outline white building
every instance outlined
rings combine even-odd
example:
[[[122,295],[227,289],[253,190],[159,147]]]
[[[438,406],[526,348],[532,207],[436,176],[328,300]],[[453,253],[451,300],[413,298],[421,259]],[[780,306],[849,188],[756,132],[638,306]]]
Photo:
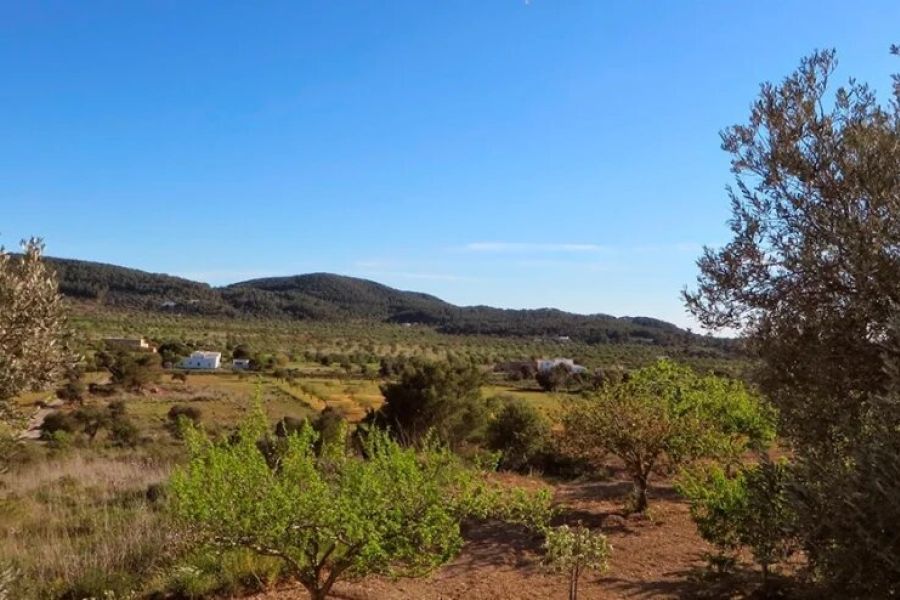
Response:
[[[195,351],[188,357],[182,360],[179,367],[189,369],[219,369],[221,362],[221,353],[208,351]]]
[[[233,359],[232,364],[232,369],[237,370],[245,370],[250,368],[250,359],[244,358],[236,358],[238,359]]]
[[[536,367],[539,372],[543,372],[551,370],[560,365],[565,366],[570,373],[579,373],[584,372],[588,369],[580,365],[575,364],[574,359],[564,358],[555,358],[553,359],[538,359],[536,362]]]

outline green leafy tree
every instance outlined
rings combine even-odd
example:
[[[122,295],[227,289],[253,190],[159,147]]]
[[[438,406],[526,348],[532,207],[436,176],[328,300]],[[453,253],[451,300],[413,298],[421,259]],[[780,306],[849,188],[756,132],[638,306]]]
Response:
[[[688,368],[663,359],[654,365],[633,372],[628,379],[617,384],[605,386],[595,397],[574,402],[564,414],[564,445],[571,453],[602,462],[610,453],[623,461],[634,482],[633,510],[644,511],[647,507],[647,490],[652,471],[661,466],[678,467],[704,457],[714,457],[733,462],[750,446],[768,443],[774,436],[773,416],[766,406],[739,382],[711,375],[700,376]]]
[[[551,436],[550,425],[546,418],[531,404],[518,398],[506,399],[496,415],[490,422],[487,428],[486,439],[489,448],[501,453],[500,466],[506,469],[518,470],[526,467],[543,454],[549,445]]]
[[[606,537],[601,533],[579,525],[573,528],[566,525],[547,530],[544,548],[546,553],[544,562],[555,570],[567,573],[569,577],[569,600],[577,600],[579,581],[584,572],[590,570],[603,574],[608,568],[608,562],[612,549]]]
[[[736,554],[741,546],[740,529],[741,525],[740,520],[748,497],[742,470],[731,477],[718,465],[712,464],[684,470],[679,476],[676,482],[676,490],[689,500],[691,517],[695,523],[702,538],[716,547],[717,553],[708,557],[709,561],[720,572],[724,572],[733,566],[736,561]]]
[[[417,443],[433,430],[442,441],[456,447],[462,443],[479,435],[488,421],[487,404],[482,396],[481,387],[484,381],[484,374],[474,365],[460,362],[450,363],[412,361],[404,365],[398,381],[385,384],[381,389],[385,402],[373,416],[372,420],[389,428],[396,437],[408,443]]]
[[[538,370],[535,375],[535,378],[540,387],[545,391],[556,391],[568,385],[572,377],[572,373],[566,365],[559,364],[549,369]]]
[[[721,249],[707,248],[698,262],[700,272],[695,290],[684,293],[689,310],[707,327],[729,327],[739,330],[758,359],[757,382],[780,411],[783,432],[793,446],[796,508],[804,550],[815,570],[836,587],[835,594],[886,597],[900,593],[900,565],[895,526],[884,527],[881,518],[894,502],[884,503],[885,493],[900,472],[900,462],[892,441],[900,430],[900,413],[885,360],[896,362],[898,282],[900,278],[900,178],[900,80],[895,76],[892,103],[883,105],[868,84],[852,79],[845,85],[834,85],[835,52],[823,50],[803,59],[799,68],[778,84],[764,83],[746,124],[736,125],[723,132],[723,148],[730,154],[737,185],[730,191],[732,240]]]
[[[465,516],[495,514],[490,494],[477,494],[479,479],[461,465],[453,454],[424,440],[422,451],[402,447],[381,431],[373,430],[365,437],[364,459],[349,453],[343,439],[327,440],[316,453],[317,436],[309,424],[284,438],[286,446],[275,465],[260,452],[258,440],[265,438],[268,426],[260,410],[230,440],[213,442],[202,432],[189,426],[185,430],[191,459],[188,465],[175,471],[169,487],[175,516],[206,543],[219,548],[247,548],[262,555],[277,557],[314,600],[324,599],[338,578],[371,574],[414,575],[428,570],[452,557],[461,546],[460,522]],[[534,511],[510,511],[521,517]]]
[[[191,349],[188,345],[181,341],[177,340],[168,340],[157,346],[157,351],[160,357],[162,364],[171,366],[178,365],[182,359],[190,355]]]
[[[677,484],[678,491],[688,498],[692,517],[702,537],[717,546],[720,554],[712,559],[720,568],[733,564],[737,551],[742,547],[749,548],[754,559],[761,567],[764,585],[768,585],[769,577],[773,566],[787,559],[796,549],[794,530],[795,519],[790,494],[791,473],[784,462],[774,462],[763,456],[758,464],[744,466],[730,475],[718,466],[708,465],[683,473]]]
[[[110,373],[112,383],[130,390],[139,390],[160,380],[162,373],[159,354],[147,352],[120,352],[113,356],[107,367]]]
[[[39,239],[22,242],[22,254],[17,256],[9,254],[0,246],[0,412],[8,408],[4,401],[27,389],[39,389],[51,383],[72,360],[65,343],[66,336],[64,310],[55,275],[43,260],[44,245]]]

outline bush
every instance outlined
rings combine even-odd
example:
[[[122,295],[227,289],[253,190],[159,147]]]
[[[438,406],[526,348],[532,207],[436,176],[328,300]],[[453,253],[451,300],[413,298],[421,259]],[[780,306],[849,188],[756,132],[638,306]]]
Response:
[[[167,427],[170,433],[177,439],[181,439],[181,433],[182,423],[186,422],[195,425],[199,424],[202,416],[202,412],[198,407],[187,405],[173,405],[167,413],[168,422]]]
[[[787,559],[796,548],[793,532],[795,521],[789,490],[790,473],[786,464],[773,462],[764,457],[757,465],[745,466],[730,477],[718,466],[707,467],[682,474],[677,485],[678,490],[689,499],[691,514],[702,537],[717,546],[720,554],[711,560],[721,570],[734,563],[737,551],[742,547],[748,548],[762,570],[764,582],[768,583],[771,567]]]
[[[432,429],[441,441],[457,448],[463,443],[480,437],[487,422],[488,410],[481,392],[484,376],[475,365],[464,363],[417,362],[406,363],[398,382],[385,384],[381,389],[385,402],[370,419],[381,425],[386,426],[396,438],[411,444],[419,443]]]
[[[572,374],[567,366],[563,364],[559,364],[549,369],[538,370],[535,376],[536,381],[544,391],[555,391],[568,385],[572,376]]]
[[[143,352],[132,353],[126,352],[119,352],[109,362],[107,368],[111,376],[111,382],[115,385],[131,390],[140,390],[149,385],[158,382],[162,374],[160,357],[157,353]]]
[[[65,383],[55,391],[58,398],[67,402],[82,402],[87,389],[85,384],[76,375],[67,379]]]
[[[695,523],[702,538],[716,547],[717,554],[708,556],[710,562],[720,572],[730,569],[736,561],[736,553],[741,545],[740,534],[740,526],[741,512],[746,504],[747,492],[742,472],[732,477],[728,477],[722,468],[716,465],[682,471],[676,483],[676,490],[689,500],[691,516]]]
[[[507,399],[495,418],[491,420],[487,428],[486,439],[489,448],[501,453],[500,466],[505,469],[518,470],[536,466],[548,446],[550,438],[550,425],[544,416],[531,404],[520,399]]]
[[[189,466],[176,470],[169,483],[176,518],[213,547],[247,549],[262,555],[279,557],[288,573],[307,589],[312,600],[323,600],[336,580],[344,576],[381,572],[396,575],[420,573],[451,558],[461,546],[460,521],[470,514],[496,514],[484,500],[490,496],[477,494],[479,480],[450,453],[427,443],[422,453],[399,445],[382,432],[372,430],[364,441],[366,460],[349,454],[343,442],[326,442],[318,454],[314,448],[317,436],[309,425],[286,438],[287,450],[274,470],[260,451],[256,442],[266,436],[267,422],[260,408],[252,419],[243,424],[235,438],[214,443],[196,429],[187,428],[191,460]],[[514,509],[510,514],[527,517]],[[526,501],[515,506],[531,506]]]
[[[127,418],[121,417],[112,421],[109,432],[110,440],[114,445],[124,447],[134,447],[138,444],[140,437],[138,428]]]
[[[47,414],[44,419],[41,429],[41,439],[49,439],[54,434],[58,432],[63,432],[69,434],[75,433],[79,428],[79,424],[71,413],[58,411]]]

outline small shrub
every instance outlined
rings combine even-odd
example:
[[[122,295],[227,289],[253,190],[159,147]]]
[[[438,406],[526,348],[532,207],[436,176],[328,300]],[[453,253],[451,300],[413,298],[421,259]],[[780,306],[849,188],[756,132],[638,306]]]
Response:
[[[168,421],[167,428],[175,439],[181,439],[181,434],[182,422],[188,422],[196,426],[200,421],[202,416],[202,412],[198,407],[187,405],[173,405],[169,410],[167,414]]]
[[[128,419],[124,417],[120,417],[111,423],[109,432],[110,440],[114,445],[122,447],[134,447],[138,444],[140,437],[138,428]]]
[[[718,552],[708,557],[709,562],[720,572],[728,570],[734,565],[737,551],[741,545],[740,536],[740,517],[747,500],[746,486],[742,473],[729,478],[718,465],[705,468],[698,468],[684,471],[679,477],[676,483],[676,490],[689,500],[691,516],[695,523],[702,538],[715,546]]]
[[[763,458],[758,465],[744,467],[732,476],[728,476],[721,468],[715,466],[683,473],[677,485],[678,490],[689,499],[691,514],[702,537],[717,546],[720,555],[712,557],[711,563],[722,569],[733,564],[737,551],[742,547],[749,548],[754,559],[761,567],[764,581],[767,585],[772,566],[787,559],[796,550],[792,531],[794,517],[788,492],[789,471],[786,465]]]
[[[41,439],[49,440],[56,432],[63,432],[69,434],[73,434],[80,426],[71,413],[65,412],[53,412],[45,416],[41,429]]]

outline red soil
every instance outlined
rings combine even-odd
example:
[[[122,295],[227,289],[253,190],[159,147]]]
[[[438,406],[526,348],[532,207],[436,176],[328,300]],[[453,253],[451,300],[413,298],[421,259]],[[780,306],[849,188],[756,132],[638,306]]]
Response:
[[[579,591],[580,599],[657,598],[742,598],[717,584],[701,580],[705,564],[703,554],[711,549],[698,535],[685,504],[668,485],[660,484],[651,489],[650,518],[622,517],[622,504],[630,489],[628,481],[606,481],[591,483],[563,484],[556,487],[556,497],[563,511],[562,520],[599,528],[609,537],[613,550],[609,571],[602,575],[588,573],[582,579]],[[465,531],[466,544],[457,558],[425,578],[392,580],[375,576],[336,585],[332,596],[349,600],[423,600],[566,599],[569,585],[564,576],[548,573],[541,565],[540,541],[518,528],[501,524],[487,524]],[[257,596],[254,600],[300,600],[308,597],[302,588],[284,588]],[[535,485],[535,481],[518,477],[516,484]]]

